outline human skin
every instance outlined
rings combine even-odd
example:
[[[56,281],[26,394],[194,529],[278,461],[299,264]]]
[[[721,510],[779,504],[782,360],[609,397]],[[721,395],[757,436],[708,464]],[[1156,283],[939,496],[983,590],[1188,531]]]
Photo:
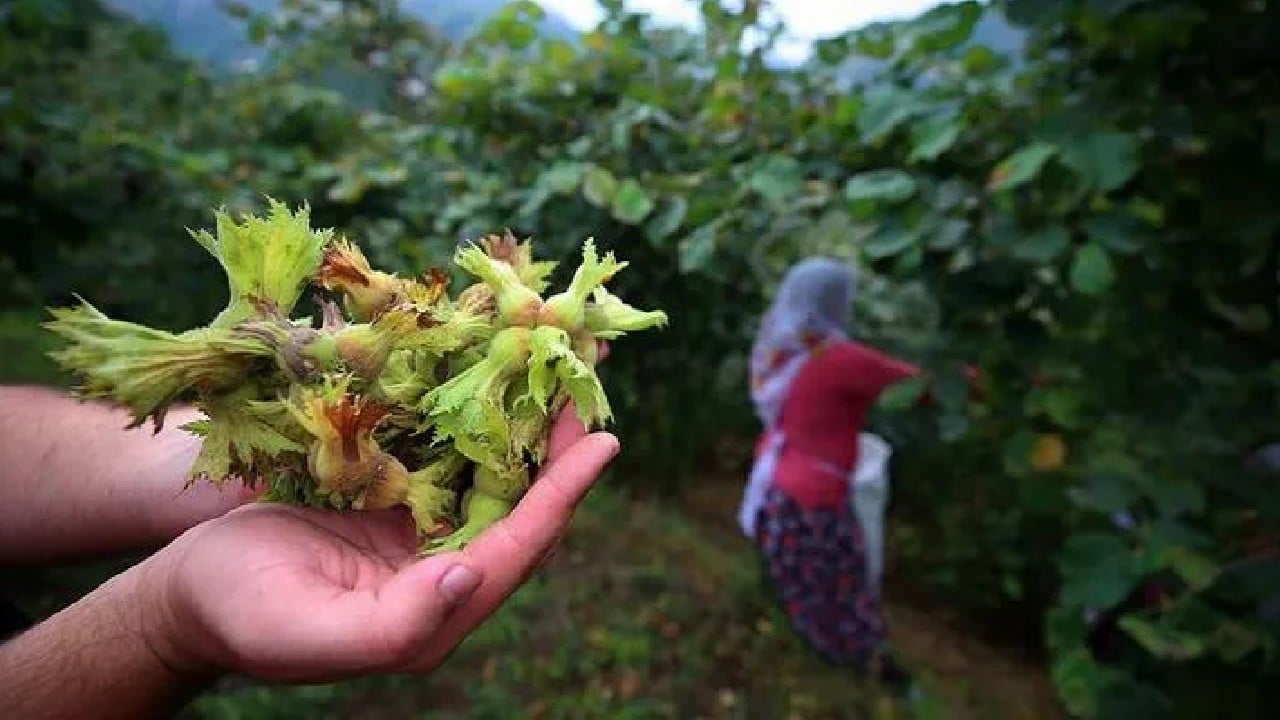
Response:
[[[234,672],[268,682],[313,683],[377,674],[431,672],[533,572],[558,541],[579,502],[619,449],[610,433],[587,433],[567,407],[550,434],[548,464],[513,512],[460,552],[419,558],[412,520],[402,509],[344,513],[270,504],[245,504],[249,493],[196,487],[179,495],[185,470],[198,448],[179,430],[123,431],[123,414],[40,389],[0,387],[0,561],[12,564],[42,563],[158,545],[163,548],[0,648],[0,706],[14,717],[164,717],[223,674]]]
[[[234,482],[220,489],[206,483],[184,489],[184,478],[199,449],[200,439],[179,427],[201,415],[192,408],[174,408],[158,433],[149,426],[126,431],[129,418],[125,411],[101,403],[83,402],[50,388],[0,386],[0,564],[14,566],[69,562],[110,554],[158,549],[197,523],[219,516],[253,498],[255,493]]]

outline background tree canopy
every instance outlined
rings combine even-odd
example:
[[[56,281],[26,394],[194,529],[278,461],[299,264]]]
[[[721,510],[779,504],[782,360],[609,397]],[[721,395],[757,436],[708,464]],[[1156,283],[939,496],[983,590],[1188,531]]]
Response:
[[[965,610],[977,625],[1008,628],[1044,649],[1063,706],[1078,717],[1255,717],[1278,700],[1280,481],[1246,461],[1254,450],[1280,438],[1280,4],[1266,0],[1023,0],[947,3],[910,22],[880,24],[823,40],[805,65],[780,68],[765,61],[778,30],[762,2],[701,2],[704,31],[665,28],[608,0],[606,20],[581,36],[531,2],[461,3],[297,0],[227,3],[215,20],[213,4],[12,0],[0,7],[0,290],[6,377],[61,382],[42,359],[41,308],[79,293],[111,315],[174,329],[206,321],[224,300],[216,269],[184,230],[209,225],[212,207],[258,208],[263,194],[312,206],[316,221],[356,238],[378,264],[413,272],[443,261],[458,241],[507,227],[564,261],[588,235],[632,262],[619,294],[672,314],[671,328],[626,341],[604,369],[634,483],[672,495],[695,483],[726,439],[749,440],[756,427],[744,390],[744,358],[757,317],[789,262],[818,252],[859,262],[858,334],[929,368],[938,401],[930,410],[905,410],[918,385],[898,387],[875,420],[900,447],[895,490],[900,574]],[[1160,584],[1159,601],[1121,614],[1115,651],[1101,658],[1086,647],[1088,613],[1120,605],[1147,579]],[[970,402],[959,370],[965,362],[982,368],[982,399]],[[161,24],[148,26],[114,12],[124,5]]]

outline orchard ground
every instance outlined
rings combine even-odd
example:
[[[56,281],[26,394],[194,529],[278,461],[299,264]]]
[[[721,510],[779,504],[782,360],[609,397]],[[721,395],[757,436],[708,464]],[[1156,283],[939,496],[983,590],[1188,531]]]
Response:
[[[628,498],[606,477],[586,501],[554,559],[435,674],[425,679],[380,678],[326,686],[268,688],[230,677],[187,710],[188,718],[231,719],[332,717],[353,720],[367,718],[893,718],[913,715],[849,672],[828,667],[808,653],[786,627],[763,586],[751,547],[734,532],[733,514],[740,483],[737,472],[708,474],[678,503]],[[989,646],[958,625],[940,602],[925,606],[917,595],[910,603],[891,601],[889,611],[896,645],[930,693],[916,717],[992,719],[1063,717],[1042,667],[1016,649]],[[13,574],[2,579],[7,593],[17,593],[28,609],[42,615],[77,597],[127,560],[85,566],[53,568],[34,576]]]

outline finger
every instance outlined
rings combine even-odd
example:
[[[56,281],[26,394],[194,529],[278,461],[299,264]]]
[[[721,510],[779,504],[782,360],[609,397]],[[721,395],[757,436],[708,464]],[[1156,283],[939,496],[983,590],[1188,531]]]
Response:
[[[535,572],[541,570],[549,564],[561,546],[563,539],[563,535],[557,537],[550,547],[543,554],[536,564],[533,570]]]
[[[556,540],[579,503],[603,471],[619,452],[619,440],[611,433],[599,432],[581,437],[566,448],[539,476],[509,516],[501,522],[515,539],[537,553],[544,552]]]
[[[446,656],[465,636],[491,614],[520,585],[552,547],[567,525],[575,508],[607,465],[619,451],[618,439],[607,433],[596,433],[582,438],[567,449],[533,485],[510,515],[487,530],[461,553],[472,566],[484,568],[485,581],[466,605],[459,608],[435,642],[432,651],[420,660],[422,667],[429,668]]]
[[[598,433],[583,438],[575,444],[536,481],[510,515],[497,523],[467,548],[466,553],[475,564],[486,568],[487,582],[480,595],[487,599],[500,599],[512,590],[516,581],[544,556],[564,531],[576,507],[603,470],[618,452],[618,441],[612,434]],[[500,591],[501,597],[495,596],[495,591]]]
[[[548,437],[548,460],[552,462],[565,453],[567,449],[587,434],[587,430],[577,415],[576,407],[573,402],[569,401],[556,417]]]

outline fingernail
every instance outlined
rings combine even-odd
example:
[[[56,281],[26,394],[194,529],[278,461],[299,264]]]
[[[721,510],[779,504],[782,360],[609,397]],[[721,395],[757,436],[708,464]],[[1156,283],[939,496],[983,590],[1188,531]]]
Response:
[[[610,443],[609,459],[611,460],[615,458],[620,454],[621,448],[619,439],[615,436],[609,433],[609,445]]]
[[[454,565],[447,569],[439,582],[440,591],[450,601],[454,603],[460,603],[466,600],[478,587],[481,579],[479,574],[474,570],[464,565]]]

